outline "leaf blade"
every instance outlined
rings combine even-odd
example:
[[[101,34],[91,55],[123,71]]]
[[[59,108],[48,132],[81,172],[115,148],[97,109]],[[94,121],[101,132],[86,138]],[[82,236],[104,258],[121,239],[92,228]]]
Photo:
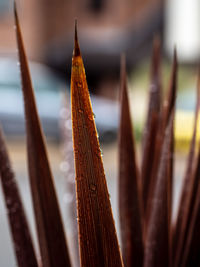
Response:
[[[173,117],[173,113],[172,113],[167,127],[165,133],[164,141],[162,147],[161,158],[159,167],[158,172],[158,176],[156,180],[154,196],[152,202],[152,211],[149,219],[149,223],[147,229],[147,233],[145,243],[145,250],[144,267],[159,267],[162,261],[162,266],[168,266],[169,262],[169,236],[168,213],[168,195],[167,197],[168,189],[168,167],[171,142],[172,142]]]
[[[125,57],[122,57],[121,62],[121,84],[120,88],[121,98],[121,114],[120,123],[119,146],[119,175],[118,179],[119,197],[119,212],[121,233],[122,247],[122,253],[125,266],[129,267],[133,266],[138,267],[142,266],[143,262],[143,241],[142,230],[141,199],[141,193],[139,189],[138,170],[136,160],[134,138],[132,130],[132,125],[129,107],[127,91],[126,73],[125,62]]]
[[[39,242],[43,266],[46,267],[63,266],[71,266],[61,218],[51,172],[49,164],[43,135],[36,106],[35,99],[30,76],[27,59],[25,53],[18,17],[16,7],[14,4],[14,10],[16,30],[16,34],[20,64],[22,88],[24,99],[25,114],[26,120],[27,143],[28,165],[32,195]]]
[[[78,42],[77,31],[77,27],[75,27],[75,43],[72,61],[71,84],[71,98],[72,118],[73,138],[75,157],[76,181],[77,203],[79,231],[79,239],[81,266],[123,266],[114,224],[108,192],[103,167],[98,139],[88,90],[84,67]]]
[[[25,213],[23,205],[20,194],[14,174],[11,165],[2,131],[0,128],[0,178],[2,185],[7,211],[13,242],[16,257],[18,264],[18,266],[23,267],[37,267],[38,265],[33,245],[31,235]]]

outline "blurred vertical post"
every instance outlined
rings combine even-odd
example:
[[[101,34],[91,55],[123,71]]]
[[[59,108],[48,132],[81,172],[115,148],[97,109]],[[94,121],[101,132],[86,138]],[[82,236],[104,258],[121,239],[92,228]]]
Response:
[[[175,44],[179,52],[179,61],[191,63],[189,62],[194,62],[200,58],[200,36],[199,32],[200,18],[200,0],[167,0],[166,3],[165,13],[166,17],[165,25],[165,47],[169,55],[173,55],[173,50]]]

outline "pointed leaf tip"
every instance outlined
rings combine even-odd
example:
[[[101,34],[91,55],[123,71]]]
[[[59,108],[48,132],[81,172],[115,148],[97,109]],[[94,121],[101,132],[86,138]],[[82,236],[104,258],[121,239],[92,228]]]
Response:
[[[134,135],[132,130],[132,126],[127,89],[126,69],[125,62],[125,57],[124,53],[121,57],[121,72],[120,101],[121,107],[120,116],[119,139],[119,184],[118,188],[119,192],[119,213],[122,245],[123,259],[126,267],[134,266],[137,267],[142,266],[143,260],[143,250],[142,229],[141,212],[140,208],[141,206],[140,199],[141,201],[139,186],[138,168],[137,163],[135,150]]]
[[[73,56],[75,57],[80,56],[81,53],[80,52],[79,44],[78,39],[77,24],[77,19],[75,19],[75,28],[74,43],[74,49]]]
[[[72,61],[71,82],[71,97],[72,119],[72,125],[74,152],[75,159],[76,181],[77,209],[78,213],[79,239],[81,266],[105,266],[122,267],[123,265],[115,228],[104,171],[94,118],[88,90],[84,66],[76,37],[76,28],[75,31],[75,44],[74,53]],[[80,54],[77,56],[77,52]]]
[[[16,12],[16,33],[21,74],[22,92],[23,90],[26,123],[27,143],[28,165],[30,182],[37,229],[42,261],[44,267],[49,266],[53,267],[58,266],[71,266],[65,235],[64,229],[60,212],[53,179],[48,159],[45,142],[37,110],[34,93],[32,86],[31,78],[21,32],[19,20]]]

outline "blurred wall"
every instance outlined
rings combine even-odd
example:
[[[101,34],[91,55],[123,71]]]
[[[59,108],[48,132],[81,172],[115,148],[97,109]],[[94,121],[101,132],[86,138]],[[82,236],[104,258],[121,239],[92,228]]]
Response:
[[[139,25],[156,6],[159,6],[162,0],[79,0],[17,0],[17,5],[24,38],[27,51],[30,58],[35,59],[41,59],[46,48],[50,43],[63,38],[71,38],[74,26],[74,19],[78,18],[80,29],[90,29],[92,36],[96,33],[97,37],[102,38],[102,33],[110,34],[106,30],[115,28],[116,29],[122,28],[128,25]],[[15,43],[15,37],[13,29],[13,18],[12,5],[13,1],[9,0],[0,0],[0,53],[15,53],[16,44]]]

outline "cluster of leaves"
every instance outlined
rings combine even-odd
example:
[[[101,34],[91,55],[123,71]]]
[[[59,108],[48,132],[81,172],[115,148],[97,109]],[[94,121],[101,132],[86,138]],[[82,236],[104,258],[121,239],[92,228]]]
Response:
[[[143,138],[141,167],[137,163],[132,125],[129,108],[126,77],[125,58],[122,56],[121,73],[121,110],[119,144],[119,213],[121,230],[122,256],[119,246],[108,193],[101,155],[87,84],[83,62],[78,42],[76,26],[75,31],[75,45],[72,60],[71,89],[72,124],[76,178],[76,186],[80,258],[80,266],[138,267],[183,266],[200,266],[200,260],[199,245],[200,241],[200,232],[198,227],[200,220],[200,186],[199,182],[200,168],[200,150],[195,151],[197,121],[200,99],[200,83],[197,87],[197,99],[194,129],[190,149],[178,214],[175,223],[172,223],[172,199],[174,139],[173,127],[175,108],[177,73],[177,67],[176,50],[174,54],[171,77],[167,97],[162,101],[161,83],[160,50],[159,40],[155,40],[152,61],[151,78],[148,113]],[[5,199],[17,262],[20,267],[30,266],[57,267],[72,266],[68,250],[51,172],[49,164],[43,135],[37,111],[32,85],[17,14],[15,6],[15,14],[16,32],[26,119],[27,147],[29,176],[40,250],[41,260],[36,257],[31,236],[14,174],[12,170],[2,132],[0,136],[0,176]]]

